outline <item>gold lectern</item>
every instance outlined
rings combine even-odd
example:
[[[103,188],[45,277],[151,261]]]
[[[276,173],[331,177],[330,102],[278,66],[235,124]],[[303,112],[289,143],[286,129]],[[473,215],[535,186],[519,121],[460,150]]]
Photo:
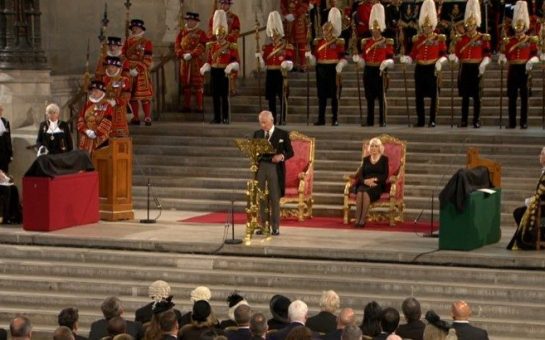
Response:
[[[132,139],[127,137],[125,138],[110,138],[108,146],[94,151],[92,157],[93,163],[99,175],[100,218],[103,220],[113,221],[133,219],[134,215],[132,208]]]
[[[247,197],[247,206],[246,210],[247,218],[245,235],[244,240],[245,245],[250,245],[253,234],[255,230],[260,229],[266,238],[270,238],[269,220],[263,221],[263,225],[259,223],[260,205],[262,201],[267,202],[268,196],[267,184],[263,190],[260,189],[256,177],[258,169],[258,163],[261,155],[274,153],[275,151],[267,139],[249,139],[239,138],[234,141],[237,146],[250,160],[250,169],[252,173],[252,179],[248,180],[246,193]],[[265,209],[265,215],[268,215],[268,204]]]

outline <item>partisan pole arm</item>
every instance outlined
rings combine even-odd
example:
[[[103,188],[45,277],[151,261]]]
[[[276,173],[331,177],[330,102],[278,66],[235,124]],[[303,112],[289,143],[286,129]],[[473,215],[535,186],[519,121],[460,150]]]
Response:
[[[130,16],[130,8],[132,5],[131,0],[125,0],[124,5],[126,9],[125,31],[125,39],[127,39],[129,35]]]

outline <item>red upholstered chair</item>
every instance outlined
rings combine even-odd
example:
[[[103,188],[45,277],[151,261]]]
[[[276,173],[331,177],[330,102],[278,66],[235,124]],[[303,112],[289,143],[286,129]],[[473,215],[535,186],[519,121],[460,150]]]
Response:
[[[302,221],[306,218],[311,218],[313,202],[312,194],[313,190],[313,180],[314,172],[313,167],[315,151],[315,139],[293,130],[290,134],[290,139],[294,152],[294,156],[286,161],[285,192],[285,196],[281,198],[280,203],[282,217],[290,217],[297,216],[298,220]]]
[[[405,166],[406,150],[406,142],[389,135],[383,134],[378,137],[384,146],[384,155],[388,156],[389,170],[386,192],[382,194],[379,200],[371,204],[366,220],[389,220],[389,225],[394,226],[396,221],[403,222],[404,198]],[[344,224],[349,224],[349,214],[351,207],[355,205],[356,201],[356,195],[350,190],[355,181],[355,174],[344,177],[345,181],[343,212],[343,220]],[[362,150],[362,159],[368,155],[368,140],[364,140]]]

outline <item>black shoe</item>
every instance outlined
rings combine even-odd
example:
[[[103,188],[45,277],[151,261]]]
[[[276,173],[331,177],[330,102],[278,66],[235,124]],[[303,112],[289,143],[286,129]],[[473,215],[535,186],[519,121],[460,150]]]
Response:
[[[514,125],[506,125],[505,128],[508,129],[514,129],[517,127]]]
[[[131,125],[135,125],[139,126],[140,124],[140,120],[132,119],[131,119],[130,123]]]
[[[324,126],[325,124],[325,122],[323,122],[317,121],[319,122],[315,122],[314,125],[317,126]]]
[[[213,120],[210,121],[210,124],[218,124],[222,123],[218,120],[213,119]]]
[[[151,126],[152,124],[151,120],[145,120],[145,126]]]
[[[363,223],[357,223],[356,222],[355,227],[360,229],[365,227],[365,222]]]
[[[528,125],[526,124],[521,124],[520,128],[523,129],[527,129],[528,127]]]
[[[430,121],[432,122],[429,122],[428,127],[432,128],[436,127],[436,123],[434,121]]]
[[[412,127],[418,127],[416,128],[423,127],[425,126],[425,123],[418,123]]]
[[[461,128],[466,128],[468,125],[467,121],[462,121],[460,125],[458,126]]]
[[[481,125],[479,121],[473,123],[473,127],[477,129],[481,127]]]
[[[337,120],[333,120],[331,124],[333,126],[338,126],[339,124]]]
[[[271,234],[275,236],[276,236],[280,235],[279,230],[280,229],[273,229]]]
[[[227,124],[228,126],[229,123],[229,119],[225,118],[223,120],[223,124]]]

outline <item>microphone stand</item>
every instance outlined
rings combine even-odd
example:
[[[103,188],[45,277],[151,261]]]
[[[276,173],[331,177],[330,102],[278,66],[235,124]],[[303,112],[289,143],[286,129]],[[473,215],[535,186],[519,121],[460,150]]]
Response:
[[[150,180],[148,177],[147,186],[147,217],[146,219],[142,219],[141,218],[140,223],[145,224],[151,224],[156,223],[156,220],[154,219],[150,219],[150,191],[151,183],[150,185]]]
[[[231,203],[231,209],[230,213],[231,221],[231,232],[232,236],[231,239],[227,239],[223,242],[226,244],[234,245],[237,244],[241,244],[243,240],[239,239],[235,239],[234,232],[234,201],[232,198]],[[226,228],[229,228],[229,223],[227,220],[226,224]]]
[[[435,194],[434,196],[435,191],[436,190],[432,189],[431,200],[431,212],[430,227],[429,234],[424,234],[423,237],[428,238],[438,238],[439,236],[439,234],[434,234],[433,224],[434,220],[434,202]]]

